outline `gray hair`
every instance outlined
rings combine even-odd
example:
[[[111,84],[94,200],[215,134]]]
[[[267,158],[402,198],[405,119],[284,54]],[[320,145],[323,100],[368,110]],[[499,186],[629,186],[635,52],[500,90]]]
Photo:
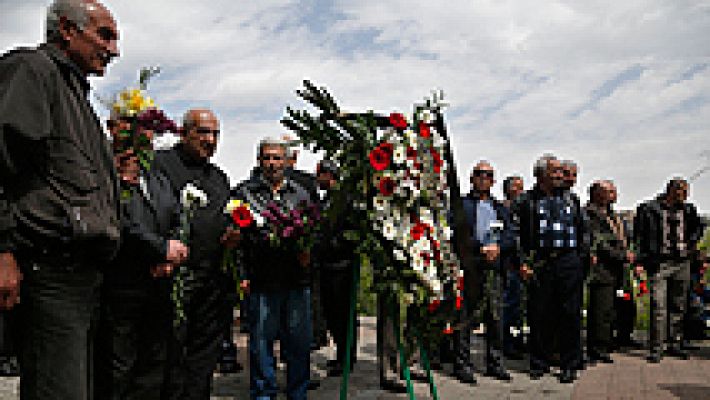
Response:
[[[288,155],[288,150],[289,146],[287,142],[281,139],[272,137],[266,137],[261,139],[258,145],[258,149],[257,156],[261,158],[263,148],[267,146],[277,146],[283,148],[287,157]]]
[[[77,26],[81,31],[85,28],[89,21],[89,11],[93,11],[94,7],[88,0],[54,0],[47,10],[46,25],[46,40],[49,42],[56,42],[61,40],[60,27],[60,19],[63,17]]]
[[[540,157],[535,163],[533,169],[533,175],[537,178],[544,176],[547,170],[549,162],[558,159],[553,155],[548,153]]]
[[[569,169],[576,168],[578,169],[578,164],[571,160],[564,160],[560,162],[562,166]]]

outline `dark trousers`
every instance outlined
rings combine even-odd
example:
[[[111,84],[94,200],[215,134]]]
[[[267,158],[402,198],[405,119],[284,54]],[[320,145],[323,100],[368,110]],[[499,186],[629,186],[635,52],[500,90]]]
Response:
[[[455,367],[460,368],[468,366],[472,367],[471,354],[471,332],[477,322],[475,316],[477,308],[481,308],[483,320],[485,326],[486,360],[487,367],[495,368],[501,365],[503,360],[502,350],[503,326],[502,315],[503,311],[502,292],[502,280],[499,270],[486,269],[482,271],[485,277],[482,281],[483,304],[475,304],[474,300],[470,298],[469,291],[464,291],[464,303],[460,315],[462,328],[454,332]]]
[[[543,261],[542,265],[536,266],[533,278],[530,283],[528,300],[530,327],[530,369],[545,370],[551,365],[549,357],[552,351],[552,341],[555,336],[555,332],[559,332],[558,339],[558,346],[560,353],[560,368],[565,369],[575,369],[581,362],[581,306],[583,275],[582,264],[580,257],[576,252],[569,252]]]
[[[595,282],[591,281],[589,285],[589,300],[587,324],[587,352],[591,355],[607,354],[611,351],[612,345],[612,335],[614,316],[614,309],[616,294],[616,287],[610,282]]]
[[[503,321],[503,331],[504,349],[508,352],[514,352],[523,348],[522,334],[519,333],[522,327],[521,306],[522,285],[519,271],[515,270],[506,272],[507,276],[504,287],[503,300],[504,300]],[[516,329],[518,333],[513,335],[512,330]]]
[[[222,343],[226,329],[224,324],[230,320],[232,305],[225,294],[228,285],[218,277],[197,277],[193,283],[186,297],[185,308],[186,321],[174,331],[168,347],[168,374],[165,391],[167,398],[171,400],[209,400],[213,374],[220,357]]]
[[[336,358],[339,363],[344,366],[347,346],[348,327],[350,318],[351,294],[353,279],[353,273],[352,268],[345,268],[341,269],[325,269],[321,271],[321,293],[323,302],[326,324],[333,337],[336,347]],[[357,319],[355,315],[352,322],[354,330],[351,348],[351,364],[356,360],[357,341]]]
[[[16,338],[19,333],[17,329],[17,308],[12,308],[14,309],[0,311],[0,357],[9,357],[16,356],[17,354]]]
[[[50,266],[20,259],[23,275],[21,290],[22,300],[18,310],[22,335],[20,346],[20,365],[22,377],[20,381],[20,398],[24,400],[84,400],[93,398],[93,347],[98,315],[99,293],[102,276],[97,269],[89,267],[69,269],[54,265]]]
[[[289,400],[306,400],[310,374],[310,347],[312,338],[311,307],[310,288],[300,288],[271,291],[252,291],[249,297],[249,312],[250,334],[249,342],[250,368],[250,398],[257,400],[267,400],[276,399],[278,390],[273,349],[273,343],[278,337],[281,341],[281,352],[287,364],[287,396]]]
[[[165,279],[154,279],[147,276],[142,279],[138,278],[128,285],[122,285],[116,282],[108,275],[105,280],[102,298],[102,311],[97,342],[97,369],[96,398],[102,400],[137,399],[160,399],[162,395],[161,391],[166,372],[168,341],[171,335],[172,323],[172,312],[170,298],[170,281]]]

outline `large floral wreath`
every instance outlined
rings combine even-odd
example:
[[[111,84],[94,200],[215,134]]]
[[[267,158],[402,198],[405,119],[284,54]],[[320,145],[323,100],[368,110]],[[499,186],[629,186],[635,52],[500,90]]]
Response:
[[[299,142],[315,151],[325,151],[325,157],[339,164],[341,177],[332,196],[333,206],[325,218],[347,218],[354,229],[344,233],[346,238],[358,244],[357,253],[361,267],[372,267],[375,277],[374,289],[380,294],[396,300],[394,305],[406,314],[405,338],[432,344],[444,334],[451,333],[456,310],[461,308],[463,277],[452,241],[453,231],[449,223],[451,194],[448,185],[449,163],[443,155],[448,141],[443,133],[442,96],[437,93],[414,108],[411,118],[397,112],[383,117],[373,113],[355,114],[343,113],[329,94],[305,81],[306,89],[298,91],[299,96],[321,110],[319,117],[312,117],[308,111],[288,109],[282,123],[299,136]]]

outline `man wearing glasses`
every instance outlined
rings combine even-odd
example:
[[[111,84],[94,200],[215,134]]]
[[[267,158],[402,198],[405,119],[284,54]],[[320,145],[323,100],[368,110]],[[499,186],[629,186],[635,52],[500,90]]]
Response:
[[[215,152],[220,132],[220,123],[212,111],[204,109],[192,109],[185,114],[181,131],[181,142],[171,150],[156,152],[153,168],[166,175],[175,193],[179,194],[187,184],[192,184],[207,195],[207,205],[194,210],[190,219],[189,256],[184,264],[188,273],[183,304],[185,320],[177,331],[178,335],[171,345],[169,360],[170,367],[167,380],[167,399],[209,399],[213,372],[220,357],[223,336],[227,330],[226,324],[231,324],[234,302],[235,286],[230,275],[222,271],[223,245],[235,245],[240,234],[228,227],[228,220],[223,211],[228,201],[230,188],[228,178],[221,169],[209,161]]]
[[[480,161],[475,165],[471,177],[472,191],[463,198],[463,205],[471,235],[471,239],[478,262],[485,276],[481,281],[484,286],[483,316],[486,329],[486,375],[501,380],[511,380],[510,374],[504,368],[502,352],[502,264],[500,260],[501,251],[513,248],[514,242],[505,219],[506,214],[503,210],[503,204],[492,197],[490,190],[495,182],[493,166],[486,161]],[[474,291],[467,283],[464,289],[464,303],[462,312],[463,328],[455,334],[455,376],[464,383],[475,383],[474,370],[470,352],[470,337],[473,326],[473,317],[476,306],[470,296]]]

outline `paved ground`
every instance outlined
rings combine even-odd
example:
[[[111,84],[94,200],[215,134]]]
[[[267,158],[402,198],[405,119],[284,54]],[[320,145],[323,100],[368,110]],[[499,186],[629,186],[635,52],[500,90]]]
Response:
[[[561,385],[554,376],[546,376],[539,381],[531,381],[526,374],[527,368],[525,361],[509,361],[508,366],[513,376],[513,382],[502,383],[479,375],[479,384],[474,387],[460,384],[446,373],[436,373],[435,378],[441,400],[484,399],[663,399],[684,399],[693,400],[710,399],[710,342],[700,342],[698,350],[694,351],[691,360],[685,361],[667,358],[659,364],[649,364],[644,360],[645,352],[633,351],[614,355],[615,364],[594,366],[587,369],[573,385]],[[370,317],[361,320],[359,356],[357,364],[350,381],[349,400],[384,400],[407,399],[407,395],[398,395],[384,392],[378,389],[375,356],[375,321]],[[310,393],[309,398],[315,400],[338,400],[340,379],[324,378],[326,360],[334,354],[332,348],[325,348],[313,354],[313,374],[321,377],[321,387]],[[239,399],[248,399],[248,372],[232,375],[216,375],[212,399],[216,400]],[[0,378],[0,400],[18,400],[18,378]],[[415,389],[417,399],[429,399],[428,385],[416,382]],[[474,348],[475,360],[482,366],[482,344],[479,339]],[[246,349],[246,338],[242,334],[238,338],[240,350]],[[242,365],[248,366],[245,351],[240,351]],[[285,377],[282,372],[278,377],[281,387],[285,385]]]

